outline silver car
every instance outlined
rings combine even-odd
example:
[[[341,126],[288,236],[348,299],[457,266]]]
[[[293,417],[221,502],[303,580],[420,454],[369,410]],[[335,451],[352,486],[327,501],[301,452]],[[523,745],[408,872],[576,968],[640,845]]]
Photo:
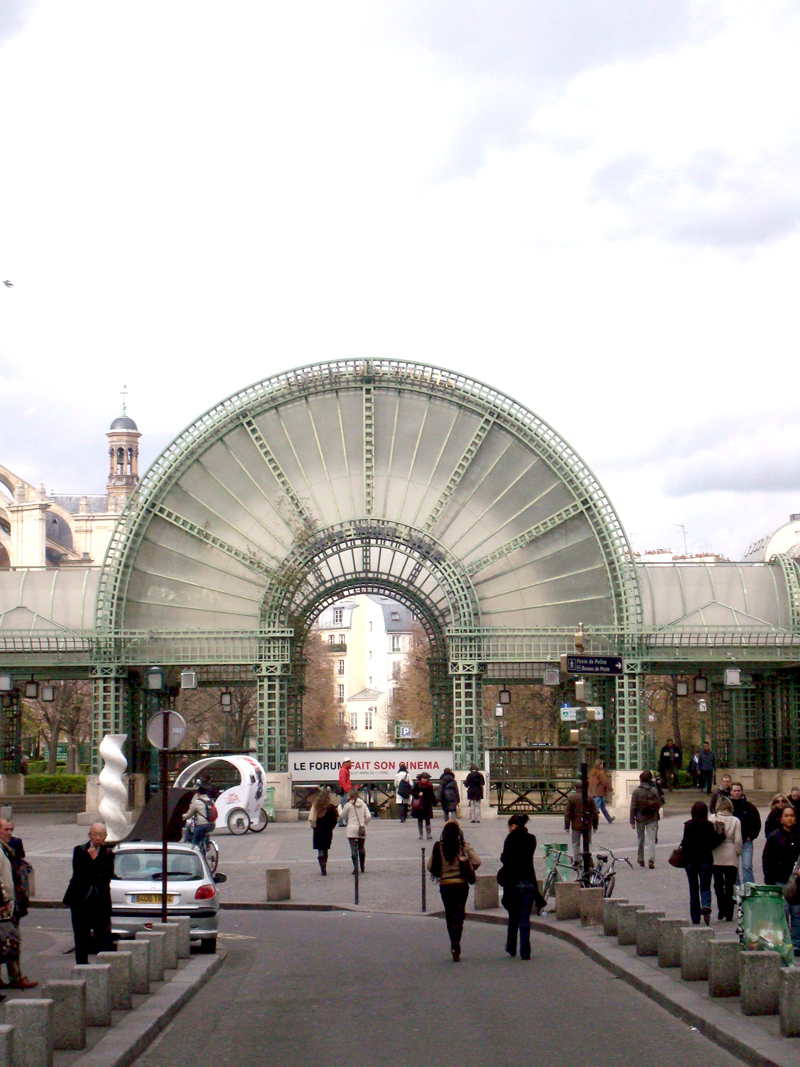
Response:
[[[111,882],[112,932],[124,938],[133,938],[136,932],[144,930],[161,919],[162,893],[162,845],[157,842],[124,842],[116,846],[114,858],[114,876]],[[192,940],[199,941],[201,953],[214,953],[216,949],[219,903],[217,884],[226,881],[226,875],[219,873],[212,875],[201,853],[190,844],[170,842],[168,846],[167,870],[168,878],[168,916],[188,916],[190,920],[190,935]]]

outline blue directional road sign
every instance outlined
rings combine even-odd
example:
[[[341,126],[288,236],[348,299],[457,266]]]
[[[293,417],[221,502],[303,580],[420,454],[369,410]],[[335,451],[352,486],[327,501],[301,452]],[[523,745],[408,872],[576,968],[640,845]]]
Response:
[[[584,675],[623,675],[623,661],[621,657],[578,655],[566,655],[566,673]]]

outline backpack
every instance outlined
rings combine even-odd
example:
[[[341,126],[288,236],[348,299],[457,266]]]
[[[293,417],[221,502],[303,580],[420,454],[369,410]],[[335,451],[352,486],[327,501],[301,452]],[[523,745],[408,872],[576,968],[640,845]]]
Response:
[[[206,802],[206,817],[210,823],[216,823],[218,819],[218,811],[216,806],[212,801]]]
[[[412,789],[407,776],[399,782],[397,788],[397,795],[403,799],[406,799],[412,795]]]
[[[657,816],[661,808],[662,804],[657,792],[654,788],[649,788],[639,797],[637,805],[637,811],[649,818]]]

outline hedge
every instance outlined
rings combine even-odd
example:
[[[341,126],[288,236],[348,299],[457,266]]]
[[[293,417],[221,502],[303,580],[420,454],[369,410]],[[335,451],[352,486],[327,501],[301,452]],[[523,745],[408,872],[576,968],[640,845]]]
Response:
[[[26,795],[31,794],[85,794],[87,776],[83,774],[70,775],[62,774],[51,775],[47,774],[28,774],[24,780],[24,790]]]

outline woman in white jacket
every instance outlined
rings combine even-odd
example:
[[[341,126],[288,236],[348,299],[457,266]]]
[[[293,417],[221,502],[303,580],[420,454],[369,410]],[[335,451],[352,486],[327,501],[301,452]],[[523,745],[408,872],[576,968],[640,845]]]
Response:
[[[349,841],[353,865],[353,874],[355,874],[359,865],[362,873],[365,869],[365,855],[366,825],[371,817],[368,807],[359,797],[356,789],[352,789],[348,795],[347,801],[341,809],[341,821],[346,828],[346,835]]]
[[[734,886],[739,867],[739,860],[742,850],[741,822],[733,813],[733,806],[729,798],[723,796],[717,802],[715,821],[718,829],[724,828],[725,838],[712,852],[714,886],[718,909],[718,919],[732,922],[734,912]]]

